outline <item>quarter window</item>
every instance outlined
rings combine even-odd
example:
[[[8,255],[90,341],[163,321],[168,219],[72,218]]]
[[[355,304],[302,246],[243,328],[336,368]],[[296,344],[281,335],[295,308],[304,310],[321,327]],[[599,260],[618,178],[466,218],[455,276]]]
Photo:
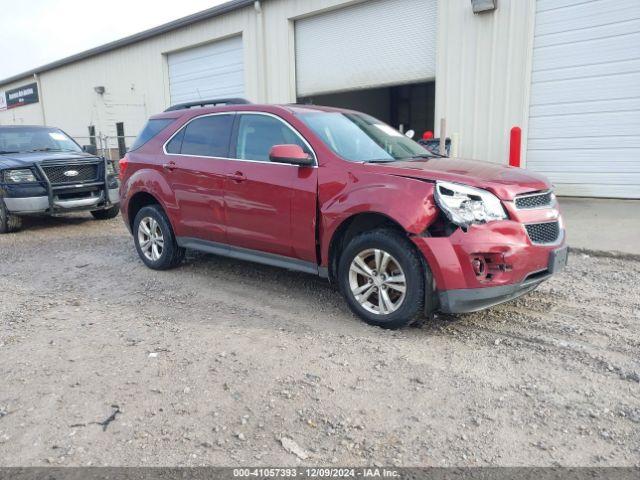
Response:
[[[150,119],[147,123],[141,133],[139,134],[131,148],[132,151],[137,149],[141,147],[158,134],[165,128],[175,120],[173,119]]]
[[[282,121],[270,116],[262,115],[245,114],[240,116],[239,121],[235,156],[239,159],[269,162],[269,152],[274,145],[291,144],[295,144],[300,146],[309,153],[308,148],[301,138],[290,128]]]
[[[184,133],[177,135],[168,146],[175,150],[178,145],[171,143],[178,137],[182,137],[180,153],[186,155],[190,155],[214,157],[227,157],[233,121],[233,115],[213,115],[198,118],[190,122],[184,129]],[[170,151],[170,153],[178,153],[176,152]]]
[[[182,128],[168,143],[166,147],[167,153],[174,154],[180,154],[181,152],[182,143],[185,131],[185,128]]]

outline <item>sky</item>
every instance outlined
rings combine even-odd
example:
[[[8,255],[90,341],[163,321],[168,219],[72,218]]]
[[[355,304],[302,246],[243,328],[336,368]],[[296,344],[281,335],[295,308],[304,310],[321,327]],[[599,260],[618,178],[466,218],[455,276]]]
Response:
[[[0,17],[0,80],[18,74],[71,55],[226,2],[228,0],[111,0],[99,3],[85,0],[1,0],[2,10]]]

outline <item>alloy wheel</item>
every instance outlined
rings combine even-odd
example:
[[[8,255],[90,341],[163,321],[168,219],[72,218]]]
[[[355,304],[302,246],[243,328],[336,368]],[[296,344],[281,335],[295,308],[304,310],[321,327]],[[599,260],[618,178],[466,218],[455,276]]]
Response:
[[[153,217],[145,217],[139,222],[138,233],[138,242],[141,250],[147,259],[155,262],[161,258],[164,248],[164,237],[159,223]]]
[[[349,273],[349,285],[352,293],[357,302],[366,310],[374,314],[385,315],[391,314],[400,308],[405,298],[407,285],[405,275],[399,263],[391,254],[380,249],[367,249],[356,255],[350,266]]]

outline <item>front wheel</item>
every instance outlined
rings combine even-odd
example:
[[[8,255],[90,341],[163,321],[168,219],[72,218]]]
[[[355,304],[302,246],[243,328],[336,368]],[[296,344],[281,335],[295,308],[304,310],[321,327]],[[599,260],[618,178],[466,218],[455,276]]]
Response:
[[[106,209],[91,211],[91,215],[97,220],[106,220],[116,218],[119,213],[119,207],[120,206],[116,205]]]
[[[0,234],[16,232],[21,228],[22,224],[22,218],[18,216],[10,214],[6,208],[2,199],[0,197]]]
[[[349,243],[341,256],[338,270],[340,286],[351,310],[369,324],[391,329],[404,327],[419,321],[424,314],[425,289],[425,277],[419,255],[412,243],[403,235],[393,230],[381,229],[360,234]]]
[[[134,220],[133,228],[134,240],[137,252],[142,260],[149,268],[157,270],[164,270],[176,267],[181,263],[185,255],[185,249],[178,246],[168,218],[159,205],[149,205],[141,209],[137,214]]]

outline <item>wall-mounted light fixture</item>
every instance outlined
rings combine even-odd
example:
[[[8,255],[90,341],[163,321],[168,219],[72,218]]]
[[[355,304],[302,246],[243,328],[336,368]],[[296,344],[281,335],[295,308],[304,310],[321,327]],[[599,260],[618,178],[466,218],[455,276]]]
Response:
[[[474,15],[475,14],[484,13],[494,11],[497,7],[497,0],[471,0]]]
[[[106,89],[105,88],[104,86],[97,86],[93,88],[95,89],[94,90],[97,94],[102,95],[104,94]]]

